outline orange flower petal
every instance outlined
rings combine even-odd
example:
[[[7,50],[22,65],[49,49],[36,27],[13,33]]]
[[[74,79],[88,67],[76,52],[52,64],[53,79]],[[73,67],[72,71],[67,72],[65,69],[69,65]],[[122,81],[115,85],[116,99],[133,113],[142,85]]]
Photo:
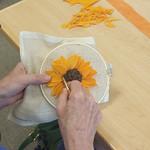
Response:
[[[62,75],[68,70],[68,63],[66,59],[62,56],[58,59],[56,60],[52,63],[53,70],[59,74]]]
[[[55,64],[60,65],[60,64],[64,66],[66,67],[64,68],[68,68],[68,64],[67,59],[65,59],[62,55],[61,57],[53,62],[53,64]]]
[[[78,56],[78,61],[76,65],[76,68],[79,68],[80,64],[81,66],[82,60],[81,56]]]
[[[57,85],[58,86],[53,87],[51,92],[52,96],[59,96],[62,91],[64,87],[63,83],[62,82]]]
[[[50,75],[54,72],[51,70],[47,70],[45,73],[50,76],[52,76]]]
[[[80,64],[78,68],[79,72],[81,70],[82,71],[86,66],[86,68],[89,67],[90,63],[90,62],[87,61],[86,63],[84,60],[80,60]]]
[[[68,61],[69,70],[70,69],[77,68],[80,60],[80,56],[76,55],[73,55],[69,57],[67,61]]]
[[[95,70],[91,68],[88,70],[90,71],[85,74],[84,72],[83,76],[83,80],[84,78],[85,80],[89,78],[91,78],[97,73],[96,70]]]
[[[52,87],[56,86],[60,83],[54,82],[50,82],[46,85],[51,88]]]
[[[97,71],[91,68],[89,75],[90,76],[92,76],[96,74],[97,72]]]
[[[86,80],[82,80],[82,85],[86,88],[88,88],[96,85],[96,80],[92,78]]]
[[[66,59],[62,56],[61,57],[53,62],[53,63],[60,64],[64,64],[65,61],[66,63]]]
[[[65,73],[67,70],[68,69],[65,65],[61,64],[54,64],[54,62],[52,66],[55,71],[56,72],[61,75],[65,74]]]
[[[51,73],[51,78],[50,82],[57,83],[61,82],[62,80],[61,76],[54,72],[53,73],[52,75]]]
[[[92,68],[88,67],[86,67],[82,70],[80,70],[80,72],[82,75],[83,79],[85,79],[90,73],[90,69]]]
[[[83,77],[86,77],[90,72],[91,67],[90,66],[90,62],[86,62],[82,61],[82,62],[78,68],[79,72],[81,73]]]

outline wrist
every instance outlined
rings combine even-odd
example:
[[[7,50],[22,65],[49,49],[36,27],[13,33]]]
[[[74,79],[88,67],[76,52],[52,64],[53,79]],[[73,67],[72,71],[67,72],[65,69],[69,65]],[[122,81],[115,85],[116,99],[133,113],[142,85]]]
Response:
[[[67,148],[67,150],[84,150],[82,149],[87,150],[93,150],[94,149],[93,146],[93,140],[92,142],[90,138],[85,136],[86,135],[79,134],[81,135],[75,136],[77,135],[70,135],[67,137],[67,141],[66,142],[68,143],[65,144]]]
[[[0,80],[0,108],[2,108],[10,104],[9,103],[7,96],[7,92],[6,85],[5,85],[3,80]]]
[[[67,145],[67,150],[94,150],[93,146],[93,142],[92,144],[87,142],[88,141],[83,142],[85,141],[78,141],[80,140],[74,141],[70,141],[70,139]]]
[[[5,99],[7,96],[7,89],[4,81],[2,80],[4,79],[0,80],[0,99]]]

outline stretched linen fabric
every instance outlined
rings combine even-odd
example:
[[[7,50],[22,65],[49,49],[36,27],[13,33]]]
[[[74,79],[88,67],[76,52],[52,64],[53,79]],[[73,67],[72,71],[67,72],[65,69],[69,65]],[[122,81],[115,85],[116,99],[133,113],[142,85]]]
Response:
[[[45,57],[49,52],[50,51],[55,48],[59,45],[63,43],[77,42],[89,44],[89,45],[94,47],[95,46],[95,42],[93,38],[92,37],[74,38],[69,38],[55,37],[39,33],[27,32],[21,32],[20,35],[20,52],[21,60],[25,66],[29,74],[30,73],[39,73],[41,65]],[[16,104],[10,113],[8,117],[9,120],[13,121],[18,124],[24,126],[29,126],[52,121],[58,118],[57,117],[57,116],[54,108],[47,102],[42,94],[40,87],[41,86],[35,86],[31,85],[25,90],[25,94],[23,99],[20,103]],[[107,102],[109,99],[109,86],[106,93],[106,94],[103,99],[102,102]]]

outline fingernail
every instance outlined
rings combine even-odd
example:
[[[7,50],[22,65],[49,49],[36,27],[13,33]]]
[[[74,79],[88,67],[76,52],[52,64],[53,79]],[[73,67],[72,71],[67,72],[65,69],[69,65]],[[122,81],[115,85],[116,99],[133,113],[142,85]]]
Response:
[[[49,81],[51,79],[50,76],[46,75],[44,75],[44,79],[45,81]]]

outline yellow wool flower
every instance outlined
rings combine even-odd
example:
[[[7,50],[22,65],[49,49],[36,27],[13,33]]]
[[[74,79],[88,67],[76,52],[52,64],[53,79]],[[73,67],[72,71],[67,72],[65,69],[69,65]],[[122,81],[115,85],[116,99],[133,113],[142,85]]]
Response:
[[[67,59],[62,56],[56,60],[52,62],[52,67],[51,69],[46,71],[46,72],[51,78],[47,85],[50,89],[51,87],[51,94],[54,96],[59,96],[63,89],[65,87],[63,81],[63,79],[64,77],[67,82],[74,80],[79,80],[83,86],[83,87],[88,88],[89,88],[96,85],[96,80],[92,77],[98,72],[91,67],[90,62],[86,61],[78,55],[73,55],[67,58]]]

